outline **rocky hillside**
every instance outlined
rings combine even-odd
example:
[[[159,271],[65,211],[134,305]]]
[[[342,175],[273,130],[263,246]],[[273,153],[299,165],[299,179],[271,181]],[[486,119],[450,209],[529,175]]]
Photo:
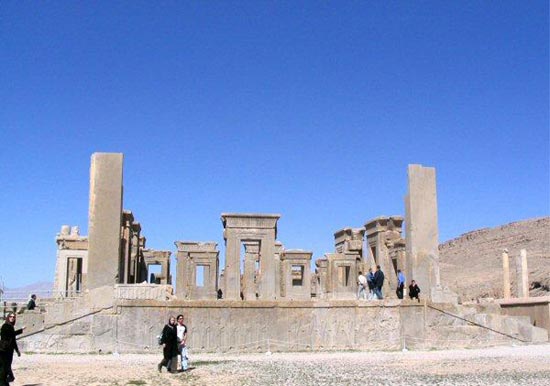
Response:
[[[481,229],[464,234],[457,238],[448,241],[440,245],[440,266],[442,283],[458,293],[463,300],[471,300],[481,297],[503,298],[502,279],[503,275],[502,262],[502,250],[508,248],[510,258],[510,268],[513,297],[516,291],[515,258],[522,248],[527,250],[530,290],[530,296],[545,296],[550,295],[550,216],[511,223],[500,227]]]

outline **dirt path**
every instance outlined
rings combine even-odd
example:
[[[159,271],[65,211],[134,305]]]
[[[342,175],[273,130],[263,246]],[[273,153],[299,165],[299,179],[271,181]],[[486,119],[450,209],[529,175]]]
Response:
[[[454,350],[419,352],[368,352],[299,353],[240,355],[200,354],[191,357],[193,369],[186,373],[170,374],[164,370],[160,375],[155,368],[161,355],[140,355],[136,354],[118,355],[45,355],[41,354],[27,355],[14,359],[14,368],[16,380],[12,385],[74,386],[79,385],[312,385],[360,385],[364,384],[413,385],[431,384],[446,385],[550,385],[550,344],[531,346],[509,347],[469,350]]]

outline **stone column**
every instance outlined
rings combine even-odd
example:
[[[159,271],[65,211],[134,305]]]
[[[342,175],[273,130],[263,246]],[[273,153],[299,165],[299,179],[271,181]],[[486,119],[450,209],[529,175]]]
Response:
[[[170,258],[171,252],[165,250],[164,254],[166,257],[163,262],[161,266],[161,272],[164,279],[161,283],[162,284],[172,284],[171,282],[170,267]]]
[[[430,296],[430,289],[436,286],[440,279],[436,277],[438,270],[436,266],[439,261],[438,243],[438,233],[437,202],[435,168],[418,165],[408,165],[408,173],[409,185],[407,222],[406,226],[408,231],[407,246],[407,252],[410,257],[411,271],[410,280],[414,279],[423,290],[425,296]]]
[[[243,300],[256,300],[256,284],[254,279],[255,275],[255,265],[258,258],[259,252],[259,242],[255,241],[244,241],[245,255],[243,281]]]
[[[112,286],[119,281],[120,240],[122,209],[122,203],[123,153],[94,153],[91,158],[90,181],[89,224],[89,236],[88,271],[85,289],[92,289],[104,286]]]
[[[226,243],[224,276],[225,286],[224,299],[231,300],[240,300],[240,239],[233,237],[228,237]]]
[[[322,258],[315,261],[316,268],[319,279],[317,296],[320,298],[326,298],[328,290],[327,289],[327,283],[328,261],[326,258]]]
[[[525,249],[521,249],[519,256],[516,256],[516,267],[517,289],[517,297],[521,298],[525,298],[529,297],[529,284],[528,277],[527,258],[527,254]]]
[[[281,272],[282,268],[280,257],[281,254],[284,249],[284,247],[282,243],[276,240],[274,248],[274,256],[275,288],[275,295],[277,299],[281,296],[282,276]]]
[[[511,297],[510,275],[509,264],[509,258],[508,251],[509,250],[505,249],[502,254],[503,270],[503,298],[506,299],[510,299]]]
[[[175,244],[177,248],[176,261],[176,296],[181,299],[189,299],[191,295],[190,292],[191,282],[192,278],[191,278],[189,265],[191,264],[188,249],[185,242],[181,241],[176,241]]]
[[[263,300],[272,300],[276,298],[275,279],[274,245],[275,235],[270,235],[267,237],[262,237],[260,244],[260,273],[258,293],[259,293],[259,298]]]

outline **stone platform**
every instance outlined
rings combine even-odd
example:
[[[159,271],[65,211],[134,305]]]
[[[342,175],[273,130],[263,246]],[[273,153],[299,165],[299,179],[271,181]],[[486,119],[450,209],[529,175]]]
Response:
[[[527,318],[501,315],[499,304],[468,306],[394,300],[375,301],[347,300],[284,301],[172,300],[117,299],[111,304],[96,302],[89,296],[51,305],[53,311],[41,314],[27,313],[20,315],[18,324],[32,326],[19,341],[23,350],[37,352],[158,352],[159,348],[156,337],[170,316],[182,313],[189,329],[188,346],[194,352],[253,352],[347,350],[384,350],[482,347],[497,345],[548,342],[548,334],[546,330],[532,326]]]

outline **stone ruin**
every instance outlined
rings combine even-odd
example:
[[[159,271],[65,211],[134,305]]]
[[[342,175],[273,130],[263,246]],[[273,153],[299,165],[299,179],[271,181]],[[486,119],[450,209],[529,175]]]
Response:
[[[367,222],[360,228],[344,228],[334,233],[335,250],[315,260],[315,272],[311,271],[312,251],[286,250],[281,242],[277,240],[277,224],[280,214],[222,213],[221,218],[225,243],[225,266],[220,277],[219,253],[216,242],[177,241],[176,296],[182,299],[217,299],[219,289],[226,300],[329,299],[354,299],[357,287],[356,279],[359,271],[367,272],[370,267],[380,265],[386,277],[383,290],[385,297],[396,298],[397,270],[401,269],[408,278],[414,278],[424,291],[424,297],[441,301],[457,302],[456,295],[441,286],[439,275],[437,208],[435,169],[414,165],[409,165],[409,191],[405,199],[408,227],[405,239],[402,233],[404,220],[402,216],[378,217]],[[141,226],[131,211],[122,209],[122,154],[97,153],[92,156],[90,186],[89,237],[79,236],[78,227],[63,226],[56,239],[58,246],[56,277],[54,292],[60,296],[73,296],[80,291],[118,284],[152,283],[169,285],[173,283],[170,273],[170,251],[158,251],[145,248],[145,237],[141,235]],[[148,275],[150,265],[160,265],[161,272]]]
[[[530,325],[526,318],[502,316],[498,305],[460,306],[458,297],[441,283],[439,272],[437,198],[434,168],[412,165],[408,166],[408,191],[405,197],[405,216],[382,216],[368,221],[361,227],[347,227],[334,232],[335,250],[315,260],[312,272],[312,251],[286,248],[276,237],[279,214],[221,213],[225,246],[225,265],[220,267],[217,242],[176,241],[176,274],[174,295],[170,270],[170,251],[147,249],[140,223],[135,221],[133,213],[123,209],[122,154],[96,153],[92,156],[90,176],[89,237],[81,236],[77,227],[63,226],[56,238],[58,248],[54,290],[58,297],[37,323],[37,332],[25,341],[31,351],[51,351],[52,339],[57,342],[55,347],[68,351],[92,351],[100,347],[104,350],[142,352],[154,347],[154,331],[159,330],[169,314],[184,312],[191,327],[190,344],[198,351],[222,351],[244,346],[248,350],[261,350],[278,340],[285,342],[281,350],[319,349],[398,349],[404,346],[418,348],[457,346],[460,338],[464,347],[475,346],[482,336],[484,345],[504,341],[548,341],[548,331]],[[385,274],[384,301],[356,301],[358,272],[380,264]],[[415,278],[422,290],[421,302],[396,299],[397,269],[406,273],[407,282]],[[83,331],[76,337],[67,326],[68,320],[77,323]],[[160,273],[149,273],[152,265],[160,265]],[[138,327],[130,329],[124,328],[127,323]]]

